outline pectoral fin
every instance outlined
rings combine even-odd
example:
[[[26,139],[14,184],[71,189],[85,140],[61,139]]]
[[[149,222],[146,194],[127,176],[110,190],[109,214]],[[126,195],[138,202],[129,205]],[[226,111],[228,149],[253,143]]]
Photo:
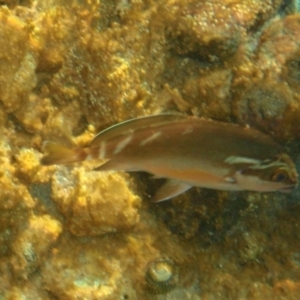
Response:
[[[151,202],[159,202],[167,200],[180,194],[191,188],[191,186],[185,183],[180,182],[175,180],[168,180],[156,193],[151,199]]]

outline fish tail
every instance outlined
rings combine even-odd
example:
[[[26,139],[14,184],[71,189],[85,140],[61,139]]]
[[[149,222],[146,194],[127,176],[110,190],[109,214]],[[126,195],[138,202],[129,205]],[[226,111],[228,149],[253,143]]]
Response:
[[[59,144],[53,142],[47,141],[45,141],[42,146],[42,151],[46,154],[40,159],[41,164],[46,165],[60,164],[64,164],[82,161],[86,159],[88,155],[89,154],[85,148],[69,148]]]

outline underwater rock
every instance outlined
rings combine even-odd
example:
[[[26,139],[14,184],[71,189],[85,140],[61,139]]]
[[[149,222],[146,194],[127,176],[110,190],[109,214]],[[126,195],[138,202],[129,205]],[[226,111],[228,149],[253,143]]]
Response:
[[[77,168],[70,172],[64,166],[55,172],[52,181],[52,199],[56,202],[66,219],[67,224],[66,228],[76,235],[81,236],[100,235],[127,230],[136,225],[139,221],[140,198],[129,189],[128,184],[130,185],[130,180],[129,175],[110,172],[97,172],[93,171],[89,172],[83,167]]]
[[[248,232],[246,231],[236,238],[235,248],[236,246],[239,250],[239,254],[240,260],[242,264],[260,260],[260,255],[265,251],[265,247],[267,238],[263,233],[252,232]]]
[[[0,176],[0,221],[1,225],[0,230],[0,257],[7,255],[10,251],[11,245],[14,240],[17,228],[24,226],[24,222],[28,219],[36,203],[29,193],[27,188],[15,175],[16,168],[11,163],[11,159],[13,154],[13,150],[4,136],[0,141],[0,161],[1,165]]]
[[[8,284],[7,284],[5,289],[1,290],[0,289],[0,294],[3,299],[12,299],[16,300],[29,299],[47,299],[47,296],[45,292],[37,289],[35,284],[32,282],[27,282],[26,287],[27,288],[15,286],[8,288],[6,287],[10,285]],[[4,286],[4,282],[2,282],[2,286]],[[2,275],[4,275],[3,272]]]
[[[299,264],[297,256],[300,246],[297,236],[299,215],[298,192],[289,195],[251,193],[255,201],[249,201],[247,193],[231,193],[193,190],[165,204],[149,204],[148,199],[156,187],[149,178],[143,182],[141,174],[103,173],[91,171],[88,164],[59,167],[40,167],[42,141],[49,140],[70,145],[85,146],[98,131],[127,119],[166,111],[165,102],[175,97],[183,106],[181,110],[208,118],[249,124],[277,137],[298,138],[300,133],[299,59],[299,15],[279,12],[286,5],[291,5],[294,14],[298,2],[278,0],[255,1],[251,0],[199,1],[191,0],[145,1],[111,0],[96,1],[61,0],[11,1],[5,0],[0,3],[0,163],[0,267],[1,273],[0,298],[7,299],[110,300],[197,299],[217,297],[232,299],[299,299]],[[156,294],[148,288],[145,273],[151,262],[171,256],[174,264],[180,267],[180,278],[175,287],[166,294]],[[300,148],[292,144],[286,149],[296,157]],[[165,85],[170,87],[164,103],[160,98]],[[171,274],[174,269],[166,267],[164,272]],[[132,184],[133,180],[139,184],[138,189]],[[136,194],[144,196],[142,202]]]
[[[289,85],[293,87],[293,89],[300,90],[299,88],[300,80],[300,53],[298,52],[299,53],[295,53],[295,55],[290,57],[290,58],[286,63],[282,73],[283,77],[284,78],[285,78]]]
[[[12,246],[13,255],[11,259],[12,267],[16,277],[21,276],[24,280],[39,267],[47,258],[49,253],[48,252],[50,248],[56,241],[62,231],[62,224],[48,215],[44,215],[42,216],[34,216],[30,217],[28,227],[19,233]]]
[[[26,180],[32,182],[48,182],[50,179],[50,174],[49,170],[48,170],[41,168],[39,161],[40,155],[40,153],[33,149],[23,148],[21,148],[14,156],[15,160],[15,164],[16,170],[15,174],[20,178],[23,180]]]
[[[296,14],[300,12],[300,1],[298,0],[283,0],[279,12],[281,15]]]
[[[8,8],[0,7],[0,39],[1,49],[0,70],[3,70],[0,74],[0,99],[6,111],[10,112],[14,111],[20,107],[22,103],[29,95],[36,83],[36,76],[35,72],[36,64],[36,59],[30,41],[30,35],[25,23],[9,11]]]
[[[84,10],[79,6],[74,6],[74,13],[70,14],[69,10],[62,7],[55,8],[52,13],[45,18],[45,28],[42,35],[41,40],[46,39],[46,47],[42,47],[46,52],[50,43],[50,49],[61,47],[59,53],[62,57],[61,62],[44,84],[47,88],[47,96],[51,98],[54,104],[61,107],[69,105],[71,99],[80,104],[80,111],[89,124],[93,124],[98,129],[108,124],[123,120],[133,115],[144,115],[147,110],[151,111],[158,106],[151,102],[151,87],[147,85],[161,71],[160,56],[151,57],[149,53],[151,48],[144,46],[142,48],[145,53],[136,57],[135,52],[141,50],[141,45],[149,40],[149,22],[143,22],[142,14],[137,22],[131,23],[127,26],[122,26],[114,21],[109,28],[102,29],[100,23],[105,22],[107,16],[101,9],[107,6],[96,2],[90,4],[89,10]],[[48,68],[48,55],[41,53],[39,68],[43,74]],[[138,5],[132,5],[134,11],[140,13],[137,9]],[[143,72],[151,66],[152,72]],[[52,30],[53,26],[58,27],[58,32]],[[48,41],[45,37],[54,36]],[[79,110],[74,110],[75,115]],[[70,47],[64,47],[69,43]],[[68,34],[71,30],[72,35]]]
[[[277,81],[286,80],[290,85],[291,90],[294,91],[299,92],[295,85],[299,82],[299,67],[298,60],[299,62],[300,44],[299,40],[300,34],[299,35],[300,25],[300,15],[292,15],[286,17],[283,19],[274,21],[263,33],[261,39],[261,43],[258,50],[258,59],[257,63],[259,64],[266,63],[260,67],[266,76],[267,75]]]
[[[183,86],[183,90],[182,92],[184,99],[189,99],[197,109],[198,114],[201,116],[205,115],[210,118],[218,120],[227,120],[231,112],[231,99],[227,96],[230,94],[231,84],[233,76],[231,69],[219,69],[212,72],[201,72],[201,75],[193,78],[188,78],[184,81]]]
[[[246,90],[237,94],[232,106],[234,115],[236,115],[239,122],[253,126],[265,132],[271,132],[279,138],[288,138],[291,136],[287,126],[283,126],[281,125],[287,121],[283,119],[285,113],[293,104],[293,96],[289,89],[283,85],[272,86],[272,81],[268,84],[264,85],[254,85],[248,90]]]
[[[6,210],[12,210],[18,208],[17,210],[22,208],[27,209],[32,209],[35,204],[28,191],[26,186],[21,183],[14,175],[15,169],[10,163],[9,159],[12,154],[12,150],[6,142],[8,142],[4,140],[0,140],[0,158],[2,169],[0,172],[0,209],[2,212]]]
[[[139,298],[133,288],[132,276],[136,271],[136,266],[132,264],[131,257],[128,256],[133,249],[124,239],[117,238],[113,236],[98,239],[87,237],[78,239],[71,236],[65,236],[60,241],[59,245],[52,251],[53,255],[46,261],[42,270],[42,280],[44,289],[59,299],[68,300],[84,299],[95,300],[119,300],[128,299],[132,300],[143,299],[144,295]]]
[[[288,279],[285,279],[275,284],[274,290],[275,294],[284,299],[284,298],[289,299],[297,299],[300,292],[300,283],[296,281],[296,282],[292,280]]]
[[[213,63],[223,62],[234,57],[242,43],[246,42],[247,31],[251,31],[258,30],[268,19],[272,15],[276,13],[279,3],[272,1],[265,1],[263,2],[246,0],[233,2],[229,0],[220,2],[212,1],[194,1],[180,7],[178,15],[173,24],[173,30],[169,30],[172,38],[172,43],[170,47],[176,53],[183,56],[202,61]]]
[[[248,124],[270,133],[279,138],[286,139],[294,138],[299,136],[299,122],[295,122],[298,117],[300,109],[299,102],[299,86],[297,83],[299,79],[298,60],[300,45],[299,40],[300,36],[299,34],[300,30],[299,15],[293,15],[273,21],[263,32],[260,38],[258,46],[256,50],[255,58],[251,61],[247,59],[239,66],[235,69],[232,88],[233,96],[232,109],[233,107],[233,114],[239,122]]]
[[[183,12],[175,26],[173,35],[174,43],[172,47],[176,52],[178,54],[197,59],[212,62],[219,61],[223,61],[233,56],[239,47],[242,31],[234,18],[231,9],[222,3],[200,2],[202,3],[193,3],[184,8]]]
[[[82,131],[81,140],[87,140],[82,142],[88,142],[88,139],[91,139],[91,134],[95,132],[89,132],[88,128],[84,127],[81,129],[80,121],[81,121],[83,115],[79,103],[70,98],[70,103],[60,109],[52,109],[51,114],[47,118],[44,124],[42,131],[39,133],[48,140],[54,140],[57,142],[68,143],[72,146],[74,144],[73,139],[74,139],[73,132],[79,129]],[[94,129],[93,126],[90,126],[91,129]],[[84,135],[86,129],[88,130]]]
[[[48,111],[51,109],[50,100],[46,98],[47,99],[40,99],[36,94],[30,94],[27,99],[26,104],[17,110],[14,115],[18,121],[27,132],[34,134],[41,132],[44,125],[44,121],[48,115]]]
[[[0,6],[4,5],[10,8],[11,9],[21,6],[31,6],[33,1],[34,0],[3,0],[0,2]]]

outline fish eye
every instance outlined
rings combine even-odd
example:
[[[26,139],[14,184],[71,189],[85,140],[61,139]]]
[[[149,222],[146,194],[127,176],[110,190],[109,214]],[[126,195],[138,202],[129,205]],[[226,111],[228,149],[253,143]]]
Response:
[[[276,182],[281,182],[285,180],[286,178],[287,180],[287,176],[286,174],[282,172],[277,172],[279,173],[275,173],[272,177],[272,180]]]

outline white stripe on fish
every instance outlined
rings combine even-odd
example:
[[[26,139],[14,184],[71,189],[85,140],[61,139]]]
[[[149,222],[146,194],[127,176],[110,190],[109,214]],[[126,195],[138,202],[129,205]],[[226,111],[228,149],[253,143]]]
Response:
[[[193,127],[191,126],[187,126],[183,132],[182,135],[183,135],[187,134],[192,133],[193,129]]]
[[[123,140],[122,140],[117,144],[115,149],[113,153],[115,156],[115,154],[119,154],[131,141],[133,137],[132,133],[131,135],[130,135],[126,138]]]
[[[247,164],[251,165],[260,164],[261,162],[260,160],[248,158],[246,157],[231,156],[225,159],[225,161],[226,163],[231,164]]]
[[[104,159],[105,158],[106,150],[106,142],[104,141],[102,142],[101,142],[100,146],[99,157],[100,159]]]
[[[160,136],[161,136],[162,133],[160,132],[156,132],[154,133],[149,137],[145,139],[142,142],[141,141],[139,145],[142,146],[144,146],[149,143],[153,141]]]

